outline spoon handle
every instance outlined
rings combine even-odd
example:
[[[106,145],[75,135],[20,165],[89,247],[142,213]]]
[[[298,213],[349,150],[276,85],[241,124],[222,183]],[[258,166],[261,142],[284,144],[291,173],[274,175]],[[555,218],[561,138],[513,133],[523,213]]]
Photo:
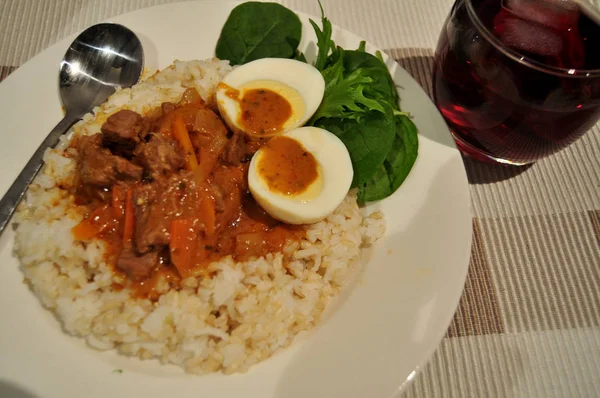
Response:
[[[46,149],[56,146],[60,138],[81,116],[67,113],[64,117],[48,135],[37,149],[24,168],[3,197],[0,202],[0,234],[3,232],[16,208],[24,195],[27,188],[42,167],[43,163],[43,157]]]

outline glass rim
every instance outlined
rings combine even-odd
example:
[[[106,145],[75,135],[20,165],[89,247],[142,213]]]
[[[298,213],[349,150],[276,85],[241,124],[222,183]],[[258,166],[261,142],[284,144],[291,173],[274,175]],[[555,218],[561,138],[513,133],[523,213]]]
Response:
[[[503,54],[519,63],[536,70],[561,77],[584,78],[589,78],[600,77],[600,68],[594,69],[581,69],[554,67],[527,57],[519,52],[507,46],[488,29],[483,23],[477,14],[472,3],[473,0],[465,0],[467,11],[471,19],[484,38]]]

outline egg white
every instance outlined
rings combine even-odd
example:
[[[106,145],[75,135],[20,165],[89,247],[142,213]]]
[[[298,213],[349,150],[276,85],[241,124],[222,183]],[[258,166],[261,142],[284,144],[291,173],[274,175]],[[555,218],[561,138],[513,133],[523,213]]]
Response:
[[[282,134],[295,140],[315,157],[318,167],[318,177],[302,194],[292,196],[274,191],[270,188],[268,183],[260,174],[258,167],[263,151],[262,149],[256,152],[250,163],[248,174],[248,182],[250,191],[259,205],[274,218],[289,224],[307,224],[316,222],[325,218],[339,206],[347,194],[353,180],[353,170],[350,156],[343,142],[335,135],[323,129],[312,127],[301,127]]]
[[[237,67],[223,78],[224,85],[219,85],[216,94],[217,104],[221,115],[230,128],[235,131],[249,133],[238,121],[241,111],[239,99],[243,98],[245,90],[262,88],[274,91],[283,97],[289,102],[292,109],[292,113],[289,119],[282,125],[282,132],[288,131],[305,124],[316,111],[323,98],[325,87],[325,82],[320,72],[312,66],[306,63],[290,59],[264,58]],[[237,100],[227,96],[228,87],[238,90],[240,95]]]

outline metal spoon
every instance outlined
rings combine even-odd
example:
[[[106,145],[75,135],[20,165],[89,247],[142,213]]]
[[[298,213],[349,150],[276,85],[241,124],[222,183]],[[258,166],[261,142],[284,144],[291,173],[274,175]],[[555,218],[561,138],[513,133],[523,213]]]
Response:
[[[143,50],[140,40],[132,31],[122,25],[105,23],[92,26],[81,33],[69,47],[60,65],[59,88],[61,99],[65,109],[65,116],[49,134],[40,145],[0,202],[0,234],[2,233],[29,185],[42,167],[45,149],[56,146],[60,137],[76,122],[95,107],[101,105],[119,87],[129,87],[138,82],[143,68]]]

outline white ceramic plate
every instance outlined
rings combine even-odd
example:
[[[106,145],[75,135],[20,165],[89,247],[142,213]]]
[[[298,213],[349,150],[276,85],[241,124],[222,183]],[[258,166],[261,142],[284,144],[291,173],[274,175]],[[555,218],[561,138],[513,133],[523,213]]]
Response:
[[[57,321],[45,310],[22,282],[23,278],[11,253],[13,233],[7,230],[0,240],[0,396],[24,398],[37,397],[142,397],[146,398],[187,397],[349,398],[354,397],[385,398],[396,395],[433,353],[450,323],[463,288],[470,255],[471,221],[468,186],[462,162],[443,120],[428,97],[406,71],[389,60],[393,78],[399,86],[402,108],[413,115],[420,134],[420,154],[412,173],[395,195],[375,205],[383,210],[388,224],[386,235],[365,258],[361,280],[348,290],[314,331],[297,339],[291,347],[253,368],[246,374],[197,376],[186,375],[177,368],[90,350],[80,341],[62,333]],[[58,65],[74,35],[49,48],[25,64],[0,85],[0,138],[0,193],[4,193],[34,150],[62,115],[57,86]],[[223,24],[235,3],[215,2],[180,3],[145,9],[117,17],[112,21],[124,24],[136,32],[143,41],[148,68],[163,68],[176,59],[186,60],[210,57]],[[357,48],[361,38],[335,27],[333,40],[344,48]],[[316,53],[314,34],[306,16],[300,15],[304,25],[302,48],[310,54]]]

